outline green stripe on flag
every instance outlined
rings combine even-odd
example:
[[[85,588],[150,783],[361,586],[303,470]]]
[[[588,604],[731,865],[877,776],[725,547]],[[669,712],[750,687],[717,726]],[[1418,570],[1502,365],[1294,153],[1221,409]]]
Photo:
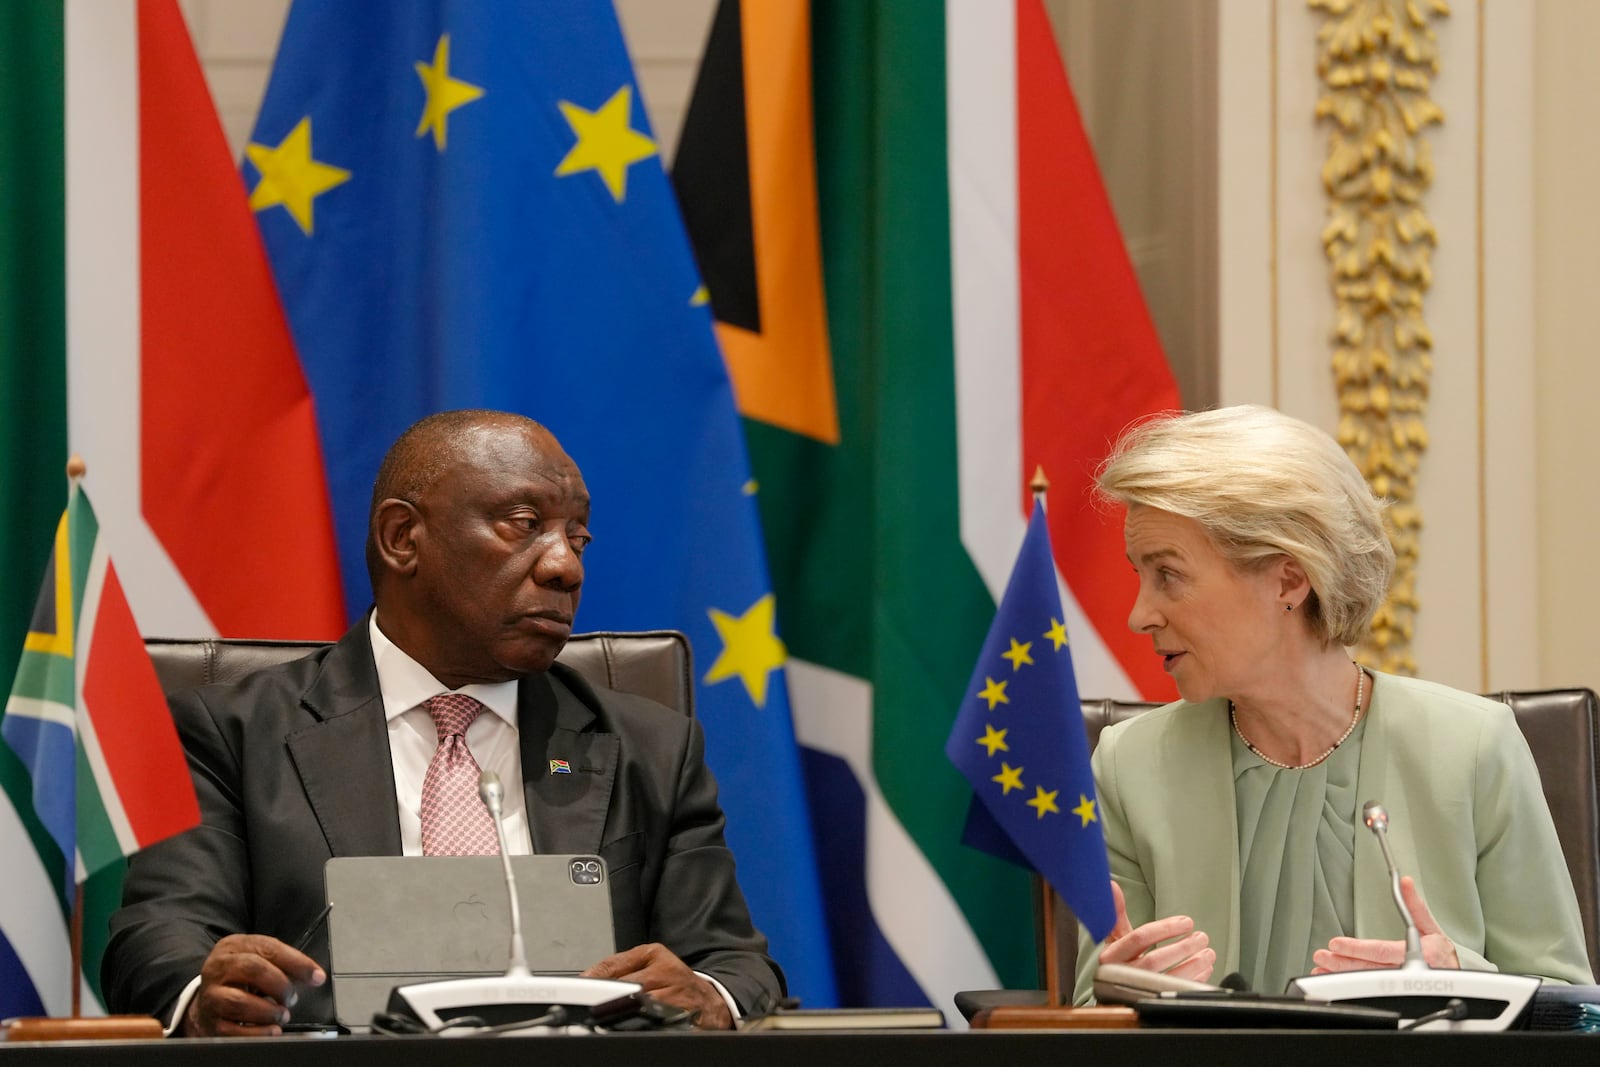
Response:
[[[72,710],[76,704],[73,660],[56,654],[25,650],[18,664],[12,694],[57,704]]]
[[[747,420],[746,424],[784,635],[792,655],[870,681],[874,694],[874,769],[887,802],[956,899],[1005,986],[1027,988],[1037,982],[1028,875],[959,843],[971,790],[945,757],[943,747],[994,610],[994,602],[960,543],[943,64],[945,38],[942,8],[919,0],[888,0],[872,5],[845,0],[817,0],[813,7],[815,118],[826,294],[841,426],[841,444],[831,447]]]
[[[75,653],[83,654],[89,647],[89,635],[80,632],[90,570],[98,538],[98,522],[84,492],[71,492],[67,508],[68,538],[71,572],[74,648]]]
[[[0,420],[0,486],[4,486],[6,517],[0,524],[0,673],[11,679],[32,612],[63,498],[66,450],[63,12],[60,2],[0,3],[0,397],[5,397],[6,417]]]
[[[104,1008],[105,998],[101,982],[101,965],[110,936],[109,927],[110,916],[121,906],[122,887],[127,866],[126,859],[118,858],[82,884],[83,898],[82,973],[99,1004]]]
[[[123,852],[107,813],[99,784],[86,753],[80,732],[76,759],[77,850],[84,872],[94,874],[108,865],[122,858]]]

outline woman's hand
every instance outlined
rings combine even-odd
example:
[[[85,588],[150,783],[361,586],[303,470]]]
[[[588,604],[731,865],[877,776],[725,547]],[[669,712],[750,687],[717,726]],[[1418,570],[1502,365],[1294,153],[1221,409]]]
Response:
[[[1210,979],[1216,963],[1216,955],[1205,932],[1196,930],[1192,918],[1185,916],[1174,916],[1152,921],[1133,929],[1127,916],[1124,895],[1114,880],[1112,890],[1118,918],[1098,957],[1100,963],[1124,964],[1202,982]]]
[[[1399,967],[1405,960],[1405,941],[1336,937],[1331,939],[1327,948],[1318,950],[1313,955],[1313,975],[1344,971]],[[1401,878],[1401,893],[1419,931],[1424,959],[1430,968],[1455,969],[1460,966],[1455,946],[1441,930],[1411,876]]]

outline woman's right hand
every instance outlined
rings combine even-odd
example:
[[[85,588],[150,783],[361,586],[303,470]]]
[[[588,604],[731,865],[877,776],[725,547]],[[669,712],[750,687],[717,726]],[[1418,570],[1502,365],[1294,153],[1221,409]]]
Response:
[[[1124,964],[1202,982],[1209,980],[1216,965],[1216,955],[1205,932],[1195,929],[1194,921],[1189,916],[1173,916],[1148,922],[1134,929],[1127,916],[1124,895],[1114,879],[1111,886],[1117,914],[1116,923],[1099,954],[1098,962]]]

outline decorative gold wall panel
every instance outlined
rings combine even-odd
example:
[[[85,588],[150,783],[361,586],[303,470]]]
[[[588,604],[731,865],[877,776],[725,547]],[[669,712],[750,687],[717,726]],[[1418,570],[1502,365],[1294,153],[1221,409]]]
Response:
[[[1417,611],[1416,578],[1422,518],[1415,499],[1421,462],[1429,441],[1425,421],[1432,364],[1432,337],[1424,317],[1424,297],[1432,282],[1431,256],[1438,239],[1423,202],[1434,174],[1427,129],[1444,121],[1443,112],[1428,94],[1440,65],[1433,19],[1450,15],[1444,0],[1307,0],[1326,17],[1318,32],[1320,93],[1315,116],[1332,127],[1322,177],[1328,200],[1327,223],[1322,234],[1336,308],[1332,363],[1340,411],[1337,438],[1378,494],[1390,500],[1389,531],[1397,556],[1396,573],[1388,596],[1357,653],[1363,663],[1382,670],[1410,674],[1417,669],[1411,645]]]

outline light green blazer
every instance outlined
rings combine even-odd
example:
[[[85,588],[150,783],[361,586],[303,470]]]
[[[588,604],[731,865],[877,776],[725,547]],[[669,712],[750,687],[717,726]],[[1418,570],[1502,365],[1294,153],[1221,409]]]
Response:
[[[1576,898],[1530,751],[1508,707],[1484,698],[1415,679],[1376,674],[1358,770],[1358,804],[1379,800],[1390,812],[1389,841],[1400,872],[1414,876],[1440,926],[1456,945],[1462,967],[1538,975],[1572,983],[1592,983]],[[1240,862],[1227,702],[1219,699],[1194,705],[1179,701],[1104,730],[1092,759],[1112,875],[1123,889],[1132,925],[1176,914],[1191,915],[1218,954],[1213,981],[1239,967]],[[1362,827],[1354,840],[1355,937],[1397,939],[1404,936],[1381,851],[1373,835]],[[1081,932],[1075,998],[1082,1004],[1090,998],[1097,947]]]

